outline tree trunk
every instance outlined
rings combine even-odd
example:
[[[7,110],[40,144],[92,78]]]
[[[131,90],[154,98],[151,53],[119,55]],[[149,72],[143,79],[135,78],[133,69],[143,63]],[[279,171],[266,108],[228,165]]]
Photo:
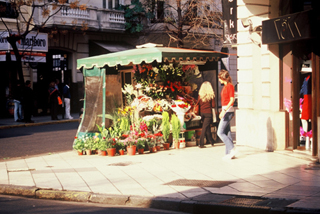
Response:
[[[15,55],[16,59],[16,70],[13,72],[15,76],[14,79],[15,80],[18,73],[19,81],[20,81],[22,86],[24,86],[25,81],[24,80],[22,65],[22,58],[17,47],[16,43],[17,39],[15,38],[8,37],[7,40],[11,46]]]

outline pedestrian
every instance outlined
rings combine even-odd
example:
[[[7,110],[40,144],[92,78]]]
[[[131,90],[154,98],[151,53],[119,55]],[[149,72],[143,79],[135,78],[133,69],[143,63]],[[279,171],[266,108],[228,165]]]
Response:
[[[225,159],[232,159],[236,156],[236,152],[235,148],[233,144],[233,140],[231,135],[230,122],[231,120],[234,116],[234,111],[233,104],[235,100],[234,95],[234,87],[232,83],[232,80],[229,73],[225,70],[223,69],[219,72],[218,76],[219,82],[224,85],[224,86],[221,92],[221,101],[222,109],[219,115],[220,120],[217,132],[217,134],[221,140],[222,140],[226,147],[224,160]]]
[[[32,121],[31,119],[32,113],[33,115],[34,103],[34,98],[33,91],[31,88],[31,81],[29,80],[27,80],[25,84],[25,87],[23,91],[23,97],[24,115],[24,119],[26,123],[34,123],[33,119]]]
[[[70,101],[71,97],[70,90],[69,82],[65,82],[65,85],[63,89],[63,93],[65,108],[65,115],[67,119],[73,119],[73,118],[70,114]]]
[[[14,110],[14,120],[17,122],[21,122],[23,121],[22,108],[22,89],[20,83],[20,81],[19,80],[13,90],[13,94]]]
[[[206,137],[207,142],[211,143],[212,147],[214,144],[214,139],[212,138],[211,127],[212,126],[210,126],[213,121],[213,116],[212,111],[215,106],[215,99],[214,101],[215,96],[211,83],[207,81],[206,81],[202,83],[202,84],[199,91],[198,103],[200,107],[200,111],[202,123],[203,123],[202,127],[202,131],[200,137],[199,148],[205,148],[204,143],[204,137]]]
[[[63,100],[63,85],[61,84],[59,79],[56,79],[55,82],[55,88],[58,90],[60,98]],[[63,120],[65,115],[64,107],[64,103],[61,104],[63,105],[58,105],[57,110],[57,114],[61,114]]]
[[[52,81],[49,85],[49,95],[50,109],[51,119],[54,120],[59,120],[57,116],[58,110],[58,100],[59,92],[55,87],[55,82]]]

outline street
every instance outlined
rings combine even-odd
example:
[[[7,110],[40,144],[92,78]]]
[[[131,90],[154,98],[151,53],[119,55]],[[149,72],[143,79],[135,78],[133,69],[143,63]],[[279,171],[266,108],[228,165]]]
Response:
[[[93,213],[98,214],[102,213],[123,214],[127,213],[134,214],[153,214],[178,213],[182,214],[182,212],[177,212],[161,210],[146,208],[139,208],[124,206],[115,206],[99,204],[90,203],[70,202],[61,201],[53,200],[33,199],[14,196],[8,196],[0,195],[0,213],[4,214],[11,213],[16,213],[14,214],[23,213],[23,214],[30,213],[36,214],[40,213],[53,214],[57,213],[61,214],[70,213]]]
[[[71,123],[62,123],[46,125],[39,126],[21,127],[16,128],[4,129],[0,130],[0,161],[16,158],[22,157],[31,156],[42,154],[48,154],[65,151],[72,150],[72,144],[74,137],[76,134],[79,123],[77,122],[73,122]]]

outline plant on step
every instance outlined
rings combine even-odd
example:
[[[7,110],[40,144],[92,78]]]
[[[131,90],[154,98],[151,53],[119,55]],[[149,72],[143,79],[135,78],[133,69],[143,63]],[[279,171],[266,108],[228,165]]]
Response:
[[[137,149],[144,149],[146,140],[144,139],[138,139],[137,144]]]
[[[172,136],[175,141],[178,141],[179,139],[179,135],[181,130],[180,121],[176,115],[174,113],[171,118],[172,132]]]
[[[115,146],[117,151],[125,150],[125,146],[123,142],[118,141]]]
[[[84,149],[84,141],[83,137],[77,138],[79,137],[75,137],[75,140],[73,145],[73,149],[78,150],[76,151],[82,152]]]
[[[104,137],[100,139],[99,142],[98,149],[101,151],[106,151],[107,147],[107,143],[106,138],[105,139]]]
[[[170,134],[170,128],[169,113],[165,111],[162,114],[162,125],[161,123],[163,138],[166,143],[168,139]]]
[[[116,148],[116,139],[114,138],[109,138],[108,140],[107,138],[106,145],[107,150],[108,149],[112,148]]]

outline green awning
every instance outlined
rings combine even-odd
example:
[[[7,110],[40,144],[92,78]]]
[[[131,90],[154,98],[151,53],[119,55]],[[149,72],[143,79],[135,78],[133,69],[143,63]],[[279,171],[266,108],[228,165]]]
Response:
[[[117,65],[121,65],[124,66],[128,65],[139,64],[143,62],[147,63],[151,63],[154,61],[161,62],[170,61],[168,62],[177,61],[184,62],[192,64],[192,63],[197,64],[202,62],[211,61],[218,61],[224,53],[219,52],[215,51],[209,51],[189,49],[176,48],[162,47],[149,47],[147,48],[139,48],[113,53],[106,54],[98,56],[91,57],[79,59],[77,61],[77,69],[85,68],[90,69],[96,66],[96,67],[100,68],[106,66],[113,67]]]

